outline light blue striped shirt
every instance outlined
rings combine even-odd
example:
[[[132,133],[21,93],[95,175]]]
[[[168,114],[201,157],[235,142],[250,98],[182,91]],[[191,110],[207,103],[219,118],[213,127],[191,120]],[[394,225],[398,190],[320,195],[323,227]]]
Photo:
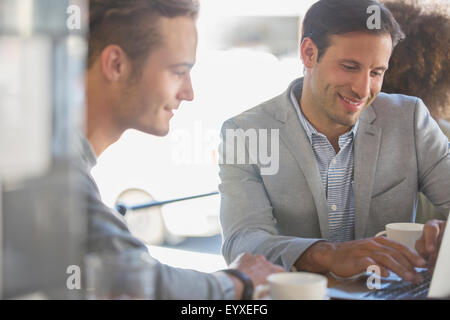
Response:
[[[338,141],[340,150],[337,154],[325,135],[319,133],[309,121],[305,117],[302,112],[298,102],[299,97],[294,94],[294,89],[297,94],[301,93],[301,84],[293,87],[290,94],[292,102],[299,117],[301,123],[309,139],[315,155],[328,204],[329,241],[336,242],[350,241],[354,239],[354,234],[355,216],[353,186],[354,159],[353,144],[357,131],[359,119],[351,130],[340,136]]]

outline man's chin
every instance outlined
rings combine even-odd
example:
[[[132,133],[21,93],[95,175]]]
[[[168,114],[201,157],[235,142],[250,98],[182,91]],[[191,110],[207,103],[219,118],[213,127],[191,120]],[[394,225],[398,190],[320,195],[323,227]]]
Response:
[[[152,134],[153,135],[162,137],[168,135],[169,131],[169,128],[165,128],[167,129],[159,129],[155,131],[154,132],[154,133],[149,132],[149,134]]]
[[[334,122],[339,124],[343,126],[350,127],[354,126],[359,118],[360,114],[352,116],[342,117],[337,121]]]
[[[165,127],[167,128],[134,128],[137,130],[151,135],[158,136],[162,137],[167,135],[169,132],[169,127]]]

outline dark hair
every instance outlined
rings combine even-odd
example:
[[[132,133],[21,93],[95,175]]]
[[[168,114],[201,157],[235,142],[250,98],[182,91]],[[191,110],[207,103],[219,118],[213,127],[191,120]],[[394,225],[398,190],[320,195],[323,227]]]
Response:
[[[420,97],[430,110],[432,116],[438,119],[443,118],[450,120],[450,18],[445,7],[435,8],[431,11],[409,4],[401,2],[384,3],[391,11],[405,32],[406,38],[393,52],[384,80],[382,91],[389,93],[398,93]]]
[[[383,5],[377,1],[373,0],[320,0],[311,6],[303,20],[301,42],[307,37],[311,39],[318,48],[318,61],[330,45],[330,36],[342,34],[350,32],[361,31],[371,33],[386,34],[390,34],[394,48],[399,41],[403,39],[404,35],[400,27],[388,9]],[[368,8],[374,5],[380,7],[380,15],[381,21],[379,29],[369,29],[367,25],[368,20],[372,14],[367,12]]]
[[[156,26],[156,22],[159,17],[167,17],[171,18],[181,16],[188,16],[194,19],[198,16],[199,4],[198,0],[90,0],[89,11],[89,29],[90,27],[88,46],[88,69],[94,62],[106,46],[113,44],[119,45],[133,62],[134,67],[139,66],[142,61],[148,56],[152,49],[161,44],[161,39]]]

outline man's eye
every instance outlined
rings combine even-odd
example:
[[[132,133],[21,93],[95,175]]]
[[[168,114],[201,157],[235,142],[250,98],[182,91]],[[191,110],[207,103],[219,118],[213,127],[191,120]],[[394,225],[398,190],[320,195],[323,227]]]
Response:
[[[176,76],[180,76],[181,77],[186,76],[189,72],[189,70],[173,70],[173,72]]]
[[[383,72],[380,72],[374,71],[372,72],[373,76],[379,77],[383,75]]]
[[[348,70],[356,70],[357,68],[355,66],[347,65],[343,65],[344,68]]]

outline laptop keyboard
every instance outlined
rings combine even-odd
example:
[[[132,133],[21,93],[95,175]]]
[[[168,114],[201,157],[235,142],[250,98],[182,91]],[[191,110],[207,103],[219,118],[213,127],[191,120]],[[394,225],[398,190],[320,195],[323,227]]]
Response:
[[[427,297],[432,275],[426,270],[424,270],[418,273],[423,277],[423,281],[417,284],[411,283],[400,282],[391,284],[386,287],[382,289],[370,291],[366,296],[367,298],[380,299],[388,299],[386,300],[395,299],[404,299],[425,298]]]

